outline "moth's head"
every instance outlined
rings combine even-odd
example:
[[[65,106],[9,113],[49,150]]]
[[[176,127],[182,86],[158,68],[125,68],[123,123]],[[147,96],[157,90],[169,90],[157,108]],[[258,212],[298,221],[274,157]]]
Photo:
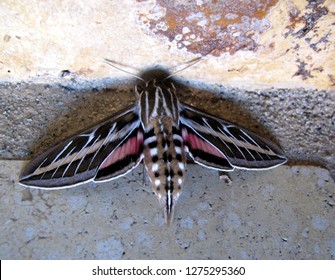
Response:
[[[149,68],[148,68],[141,72],[139,76],[145,83],[148,83],[153,80],[160,81],[166,80],[171,74],[168,70],[163,68],[160,66],[154,66]]]
[[[150,68],[142,72],[139,77],[142,82],[138,83],[136,87],[136,92],[138,96],[141,96],[143,92],[155,92],[157,88],[161,88],[162,89],[171,87],[171,83],[168,83],[169,77],[170,79],[171,74],[170,72],[160,67],[156,66],[157,67]]]

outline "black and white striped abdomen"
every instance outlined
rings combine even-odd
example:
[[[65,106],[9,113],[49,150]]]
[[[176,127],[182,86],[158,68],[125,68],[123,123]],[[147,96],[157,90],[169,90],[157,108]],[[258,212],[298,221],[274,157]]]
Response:
[[[151,180],[157,192],[164,192],[168,190],[174,191],[182,188],[185,170],[185,155],[182,136],[180,131],[174,127],[169,131],[162,131],[157,128],[159,127],[154,127],[144,134],[144,162],[148,171]]]
[[[162,206],[166,207],[167,218],[169,221],[169,215],[171,215],[173,210],[173,206],[178,198],[182,190],[184,180],[186,159],[181,133],[179,129],[172,125],[172,120],[167,117],[155,120],[151,129],[144,133],[144,163],[153,186],[154,190],[157,195]]]

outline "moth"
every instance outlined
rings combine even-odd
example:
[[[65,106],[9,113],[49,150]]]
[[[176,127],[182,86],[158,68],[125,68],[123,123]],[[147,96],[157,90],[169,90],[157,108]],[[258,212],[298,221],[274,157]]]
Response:
[[[168,77],[162,79],[156,78],[146,81],[134,88],[138,101],[132,106],[124,109],[107,119],[69,138],[46,150],[29,162],[22,171],[19,181],[25,186],[49,189],[73,187],[92,180],[97,183],[112,180],[124,175],[139,165],[142,160],[160,204],[164,209],[166,223],[170,224],[173,218],[174,209],[184,184],[187,155],[196,163],[207,168],[223,171],[232,171],[236,169],[260,170],[272,168],[284,164],[287,160],[282,151],[277,145],[246,129],[178,101],[176,89]]]

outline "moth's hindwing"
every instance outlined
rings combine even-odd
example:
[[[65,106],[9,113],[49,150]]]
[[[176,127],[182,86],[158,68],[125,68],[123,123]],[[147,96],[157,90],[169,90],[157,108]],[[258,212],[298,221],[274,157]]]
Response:
[[[237,168],[244,169],[268,169],[285,163],[287,160],[279,147],[267,140],[253,133],[234,124],[225,121],[216,117],[200,111],[190,106],[180,104],[180,120],[182,128],[183,137],[189,153],[196,163],[200,164],[206,167],[227,171]]]
[[[94,179],[98,181],[115,178],[124,174],[128,171],[137,166],[142,158],[143,146],[143,134],[138,114],[138,106],[133,106],[118,113],[113,117],[102,122],[46,150],[27,164],[20,175],[20,183],[24,185],[44,188],[48,188],[72,186]]]

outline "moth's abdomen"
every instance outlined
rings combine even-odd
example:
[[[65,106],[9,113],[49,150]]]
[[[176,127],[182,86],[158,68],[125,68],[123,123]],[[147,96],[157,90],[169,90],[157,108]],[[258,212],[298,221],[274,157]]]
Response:
[[[152,121],[152,127],[144,135],[144,162],[150,179],[155,192],[162,206],[165,207],[166,219],[168,224],[172,218],[174,204],[175,204],[182,190],[184,179],[186,158],[184,148],[183,141],[180,130],[173,125],[171,118],[165,117]]]

